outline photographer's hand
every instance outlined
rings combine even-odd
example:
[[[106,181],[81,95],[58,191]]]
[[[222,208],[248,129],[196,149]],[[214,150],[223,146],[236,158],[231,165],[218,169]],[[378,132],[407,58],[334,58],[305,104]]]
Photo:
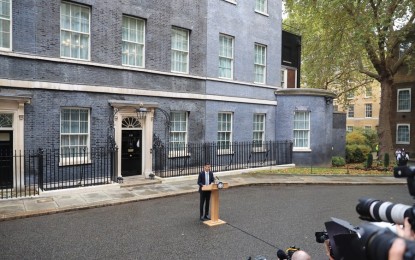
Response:
[[[388,256],[388,260],[402,260],[405,252],[406,247],[405,240],[400,238],[397,238],[393,243],[390,249],[389,250]]]
[[[398,235],[406,239],[411,240],[415,240],[415,235],[412,229],[411,225],[409,221],[409,218],[405,218],[403,227],[402,227],[399,225],[396,226],[396,231]]]
[[[329,260],[335,260],[331,255],[331,248],[329,240],[328,239],[324,241],[325,248],[326,254],[329,258]]]

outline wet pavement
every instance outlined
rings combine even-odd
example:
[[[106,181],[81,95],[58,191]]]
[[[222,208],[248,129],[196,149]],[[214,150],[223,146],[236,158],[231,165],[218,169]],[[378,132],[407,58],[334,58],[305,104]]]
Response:
[[[106,185],[53,191],[47,191],[43,192],[39,195],[30,197],[5,199],[0,200],[0,221],[37,216],[62,212],[115,205],[152,199],[179,195],[197,192],[198,188],[197,183],[197,176],[191,176],[168,178],[164,179],[158,178],[151,180],[140,176],[124,178],[124,183],[115,183]],[[314,175],[252,174],[242,171],[229,172],[215,173],[220,179],[220,181],[229,183],[230,188],[253,185],[294,185],[298,184],[349,185],[389,185],[393,184],[402,185],[406,184],[406,179],[397,179],[392,176],[366,176],[344,175]]]

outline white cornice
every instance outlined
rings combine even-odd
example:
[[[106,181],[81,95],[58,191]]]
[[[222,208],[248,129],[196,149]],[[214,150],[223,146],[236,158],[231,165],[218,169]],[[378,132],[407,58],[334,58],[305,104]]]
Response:
[[[7,87],[27,89],[42,89],[49,90],[72,91],[102,93],[106,93],[126,95],[172,98],[218,101],[253,104],[266,105],[270,105],[277,106],[277,100],[269,100],[248,98],[216,95],[189,93],[182,93],[162,91],[149,90],[133,88],[118,88],[107,86],[97,86],[74,84],[47,82],[5,79],[0,79],[0,87]]]

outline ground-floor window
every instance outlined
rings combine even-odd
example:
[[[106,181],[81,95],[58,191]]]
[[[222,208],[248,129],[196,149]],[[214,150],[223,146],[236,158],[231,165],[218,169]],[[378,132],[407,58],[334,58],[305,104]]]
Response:
[[[170,116],[171,120],[170,135],[170,151],[175,152],[184,151],[187,141],[188,118],[188,113],[184,111],[174,111],[176,112],[171,112]]]
[[[396,139],[396,143],[399,144],[410,144],[410,124],[398,124],[397,126]]]
[[[78,163],[82,163],[82,159],[80,158],[89,153],[90,133],[90,113],[89,109],[85,108],[62,108],[61,113],[60,142],[61,158],[66,159],[74,159],[72,160],[81,159]],[[67,163],[73,163],[71,161]]]
[[[231,147],[232,137],[232,113],[228,112],[222,112],[218,114],[218,134],[217,139],[218,145],[218,149],[223,152],[228,151],[230,151]]]
[[[310,148],[310,112],[308,111],[296,111],[294,115],[294,148]]]

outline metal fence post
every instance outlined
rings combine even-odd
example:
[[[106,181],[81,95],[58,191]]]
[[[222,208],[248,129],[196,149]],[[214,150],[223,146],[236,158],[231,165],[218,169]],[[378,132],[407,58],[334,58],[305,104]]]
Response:
[[[44,184],[43,181],[44,176],[43,167],[43,154],[44,150],[40,148],[38,150],[38,181],[38,185],[42,190],[44,189],[43,184]]]

